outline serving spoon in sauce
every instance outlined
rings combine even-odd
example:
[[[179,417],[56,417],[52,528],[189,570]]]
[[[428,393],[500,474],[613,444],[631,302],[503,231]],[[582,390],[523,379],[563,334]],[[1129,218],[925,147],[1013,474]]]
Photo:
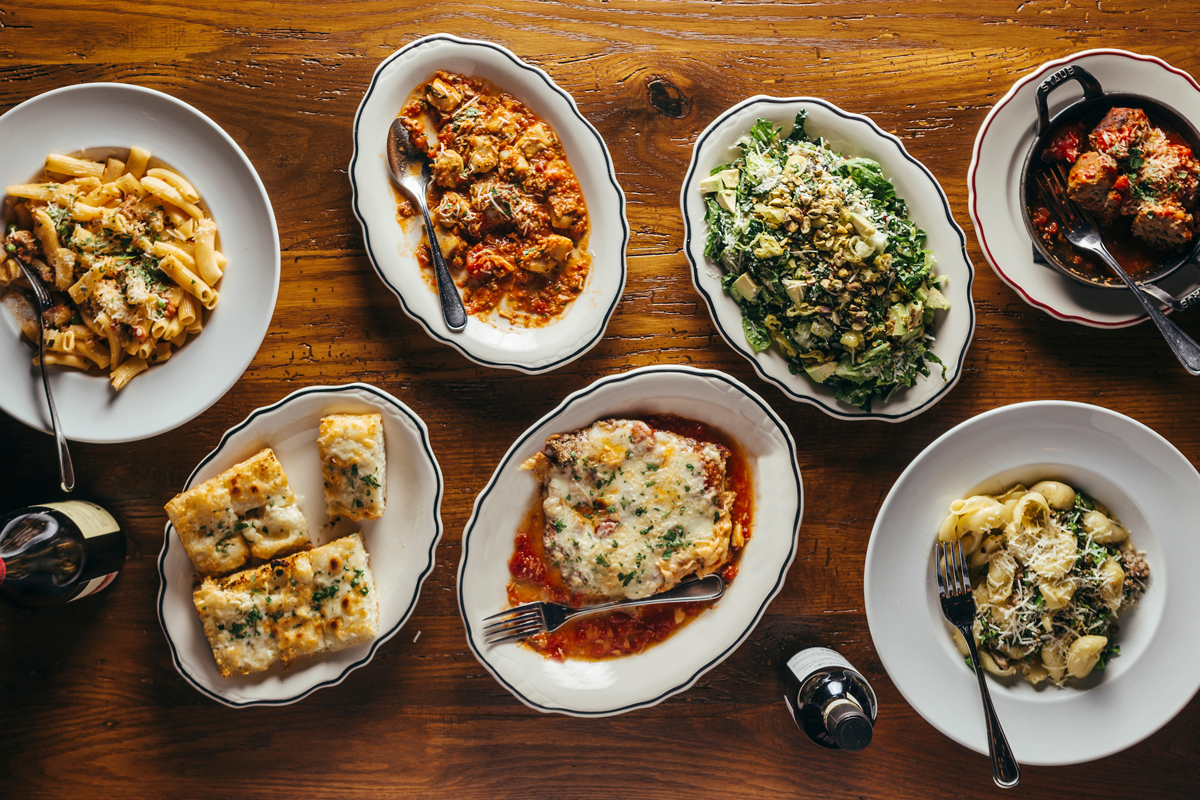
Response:
[[[390,127],[387,139],[387,155],[390,171],[396,184],[409,200],[421,210],[432,256],[443,317],[448,328],[454,332],[461,332],[467,325],[467,316],[460,296],[444,260],[429,211],[426,199],[427,188],[431,179],[430,161],[414,145],[407,129],[398,117]]]

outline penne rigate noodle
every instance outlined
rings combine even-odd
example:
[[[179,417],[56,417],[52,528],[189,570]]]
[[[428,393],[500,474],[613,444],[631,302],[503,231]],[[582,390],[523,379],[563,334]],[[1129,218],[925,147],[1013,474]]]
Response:
[[[64,353],[69,353],[75,350],[75,336],[74,332],[69,330],[46,330],[43,334],[43,341],[46,348],[55,352]]]
[[[77,338],[75,344],[75,351],[93,361],[102,370],[107,368],[111,361],[110,357],[98,349],[95,341]]]
[[[75,177],[93,177],[98,178],[104,173],[105,165],[99,162],[55,154],[51,154],[46,157],[45,168],[50,172]]]
[[[147,171],[146,175],[163,181],[175,189],[184,200],[193,203],[199,200],[199,195],[191,184],[178,174],[171,170],[160,168],[155,168]]]
[[[221,270],[216,260],[216,253],[214,245],[216,226],[209,220],[205,220],[199,227],[196,237],[196,252],[195,261],[197,274],[211,287],[223,276]]]
[[[101,181],[105,184],[116,181],[125,170],[125,162],[111,157],[107,159],[104,171],[101,176]]]
[[[147,150],[136,146],[131,148],[125,167],[126,174],[130,175],[134,178],[140,180],[144,175],[148,165],[151,153]]]
[[[72,354],[66,354],[54,352],[47,352],[45,358],[46,365],[54,365],[65,366],[83,370],[89,369],[90,363],[83,358]],[[42,362],[38,356],[34,356],[33,361],[33,365],[40,366]]]
[[[210,287],[197,275],[187,268],[177,259],[173,256],[168,256],[159,261],[159,269],[178,284],[185,291],[197,298],[205,308],[210,309],[214,307],[217,301],[217,292]]]
[[[141,185],[148,191],[166,202],[176,206],[193,218],[203,217],[203,212],[196,206],[185,199],[174,187],[162,180],[151,176],[147,176],[141,180]]]
[[[32,232],[45,262],[30,256],[30,266],[50,283],[56,312],[47,315],[44,331],[28,295],[29,289],[19,266],[0,249],[0,300],[16,317],[25,338],[45,349],[46,363],[106,371],[116,391],[152,364],[162,363],[204,327],[204,313],[219,304],[218,285],[229,260],[218,249],[219,234],[216,223],[201,206],[201,193],[183,175],[163,165],[151,165],[149,150],[134,147],[125,158],[109,157],[99,160],[60,154],[48,154],[39,182],[8,186],[10,218],[21,231]],[[29,233],[13,231],[8,244],[30,245]]]
[[[110,375],[110,380],[115,390],[119,390],[125,386],[133,377],[147,369],[148,365],[145,359],[140,357],[131,358],[131,359],[117,368],[113,369]]]

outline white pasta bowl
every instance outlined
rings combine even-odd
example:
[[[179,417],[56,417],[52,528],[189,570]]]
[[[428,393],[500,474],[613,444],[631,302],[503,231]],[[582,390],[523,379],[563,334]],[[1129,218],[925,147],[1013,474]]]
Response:
[[[1200,687],[1200,666],[1196,643],[1200,636],[1200,587],[1193,578],[1200,573],[1200,474],[1178,450],[1151,429],[1121,414],[1097,406],[1043,400],[1006,406],[980,415],[953,428],[930,445],[904,471],[883,503],[869,541],[864,576],[865,604],[872,638],[886,671],[906,700],[932,725],[957,742],[982,754],[987,752],[984,718],[976,680],[953,644],[938,601],[932,554],[938,530],[952,500],[978,493],[995,493],[1019,481],[1027,486],[1043,478],[1057,479],[1101,500],[1130,531],[1130,539],[1144,554],[1151,570],[1150,584],[1138,605],[1121,613],[1116,640],[1121,652],[1103,671],[1060,689],[1046,682],[1036,687],[1020,678],[987,678],[996,710],[1018,762],[1033,765],[1059,765],[1090,761],[1122,750],[1153,734],[1187,704]]]
[[[202,330],[164,364],[153,365],[118,392],[112,389],[107,375],[52,366],[51,383],[60,419],[68,439],[89,442],[122,442],[147,438],[171,430],[205,411],[231,388],[252,360],[268,329],[277,296],[280,272],[280,253],[276,223],[269,198],[252,164],[229,135],[200,111],[162,92],[131,85],[95,82],[54,90],[25,101],[0,117],[0,187],[27,182],[43,168],[46,154],[143,147],[193,183],[219,227],[219,245],[229,263],[217,287],[221,298]],[[22,422],[39,430],[49,430],[50,424],[38,368],[32,365],[33,350],[21,340],[17,323],[5,309],[0,319],[0,408]]]
[[[313,386],[298,390],[273,405],[258,409],[225,433],[217,447],[197,465],[181,492],[209,479],[269,446],[280,460],[308,524],[314,547],[361,529],[380,605],[378,638],[366,644],[300,661],[286,671],[278,664],[258,675],[221,677],[192,599],[195,582],[194,568],[173,527],[168,523],[158,563],[160,579],[158,615],[178,673],[202,694],[231,707],[291,704],[319,689],[340,683],[353,671],[369,662],[379,648],[399,631],[414,610],[422,584],[434,566],[435,549],[442,532],[440,509],[444,483],[423,422],[411,409],[390,394],[365,383],[340,386]],[[381,518],[359,522],[345,521],[329,526],[316,438],[321,417],[340,413],[380,413],[383,421],[387,465],[385,510]]]
[[[959,380],[976,321],[971,294],[975,271],[967,255],[965,235],[953,218],[948,200],[934,175],[905,149],[900,139],[880,129],[869,117],[845,111],[822,99],[807,97],[786,98],[755,96],[739,103],[718,117],[699,135],[681,191],[680,202],[685,225],[685,252],[691,264],[693,281],[723,338],[733,349],[751,362],[761,377],[775,385],[791,399],[815,405],[833,417],[849,420],[868,419],[897,422],[915,417],[943,398]],[[932,350],[947,367],[945,380],[937,363],[929,363],[931,375],[919,378],[913,387],[899,390],[886,400],[874,402],[869,413],[837,400],[833,389],[813,382],[804,374],[792,374],[787,361],[775,346],[756,353],[744,337],[740,305],[721,287],[722,268],[704,255],[706,235],[705,202],[699,184],[715,167],[734,161],[741,154],[736,144],[759,118],[790,131],[799,110],[808,112],[805,130],[813,137],[822,137],[833,150],[847,156],[867,157],[878,161],[909,209],[909,218],[927,233],[927,246],[936,256],[934,272],[949,278],[943,291],[951,303],[950,311],[938,313]]]
[[[784,423],[756,393],[724,373],[681,366],[645,367],[602,379],[575,393],[518,437],[475,502],[474,510],[464,532],[458,580],[459,603],[470,649],[489,672],[518,699],[537,710],[589,717],[607,716],[653,705],[692,686],[699,677],[729,656],[750,634],[768,605],[781,589],[795,554],[802,511],[802,485],[794,442]],[[755,496],[752,534],[742,554],[737,575],[722,598],[674,635],[636,655],[597,661],[548,659],[516,642],[487,646],[480,635],[484,619],[507,608],[506,588],[517,529],[540,491],[530,472],[518,469],[523,462],[544,447],[548,435],[584,428],[603,418],[669,413],[707,423],[727,433],[741,446],[750,461]]]
[[[598,343],[622,294],[626,276],[625,251],[629,236],[622,192],[608,150],[597,130],[581,115],[573,99],[542,70],[527,63],[500,45],[439,34],[412,42],[383,61],[376,70],[354,120],[354,152],[349,171],[355,213],[361,225],[367,253],[382,282],[397,296],[405,313],[418,322],[432,338],[453,347],[478,364],[535,374],[549,371],[577,359]],[[426,282],[416,257],[424,229],[418,216],[401,223],[397,218],[397,200],[392,188],[385,148],[389,128],[415,88],[440,70],[481,77],[518,99],[551,126],[560,139],[586,201],[590,222],[588,249],[592,255],[591,271],[579,296],[557,319],[542,327],[517,327],[494,314],[484,318],[470,315],[466,329],[456,334],[445,325],[436,291]]]

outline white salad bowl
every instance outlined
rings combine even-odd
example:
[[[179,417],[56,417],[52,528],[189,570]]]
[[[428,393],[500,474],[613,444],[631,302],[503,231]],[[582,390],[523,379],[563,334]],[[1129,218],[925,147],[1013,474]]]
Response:
[[[808,97],[786,98],[755,96],[736,105],[714,120],[699,136],[681,192],[680,202],[685,225],[685,252],[691,264],[694,284],[706,303],[718,330],[729,345],[752,363],[761,377],[779,387],[789,398],[814,405],[836,418],[849,420],[870,419],[897,422],[909,419],[928,409],[948,393],[959,379],[976,322],[971,292],[975,272],[966,252],[965,235],[953,218],[947,198],[933,174],[906,151],[900,139],[882,130],[867,116],[847,112],[826,101]],[[844,155],[874,159],[882,165],[884,176],[893,183],[897,196],[907,201],[910,219],[927,233],[927,246],[937,259],[932,272],[947,276],[948,282],[943,292],[952,304],[948,312],[938,312],[932,350],[947,367],[945,380],[938,364],[930,362],[930,376],[919,378],[913,387],[896,391],[889,399],[874,402],[869,413],[837,400],[833,389],[816,383],[803,374],[793,374],[785,357],[774,347],[756,353],[744,337],[740,305],[721,287],[722,268],[705,256],[705,200],[699,184],[715,167],[732,162],[742,153],[736,144],[760,118],[791,131],[797,112],[804,110],[808,115],[805,129],[812,137],[822,137],[833,150]]]
[[[231,388],[255,356],[272,319],[280,276],[280,247],[271,203],[255,169],[234,140],[202,112],[166,94],[134,85],[95,83],[60,88],[27,100],[0,117],[0,186],[26,183],[43,169],[48,153],[72,154],[91,149],[105,153],[138,145],[183,175],[196,188],[218,226],[220,250],[229,258],[225,274],[217,285],[221,299],[201,330],[164,364],[153,365],[118,392],[113,389],[107,375],[54,366],[49,372],[55,401],[65,435],[71,440],[103,443],[133,441],[165,433],[204,412]],[[38,368],[31,364],[35,351],[21,340],[19,325],[5,309],[0,320],[0,408],[27,425],[45,431],[51,427]]]
[[[378,649],[399,631],[414,610],[422,584],[434,566],[435,548],[442,535],[440,508],[445,485],[422,419],[391,394],[367,384],[358,383],[341,386],[313,386],[298,390],[272,405],[256,410],[224,434],[219,444],[194,470],[181,492],[213,477],[266,447],[271,447],[281,463],[309,527],[314,547],[361,529],[380,605],[378,637],[368,644],[316,656],[283,669],[278,663],[263,673],[223,678],[219,672],[191,596],[196,583],[194,568],[173,527],[168,523],[158,563],[160,579],[157,612],[177,670],[199,692],[230,707],[292,704],[319,689],[340,683],[354,670],[370,662]],[[381,413],[383,423],[387,466],[385,511],[379,519],[356,522],[345,520],[330,526],[326,508],[317,442],[320,419],[328,414]]]
[[[464,533],[458,580],[459,603],[470,649],[489,672],[519,700],[538,710],[584,717],[607,716],[654,705],[692,686],[699,677],[725,659],[749,636],[771,600],[780,592],[796,551],[802,512],[802,485],[794,441],[784,423],[756,393],[723,372],[679,366],[644,367],[601,379],[574,394],[517,438],[478,497]],[[639,654],[604,660],[552,660],[518,643],[486,645],[481,635],[484,619],[508,608],[506,588],[511,579],[508,566],[518,528],[539,493],[535,479],[519,465],[543,448],[548,435],[584,428],[603,418],[668,413],[708,423],[734,438],[750,461],[755,496],[752,532],[742,553],[737,575],[722,598],[670,637]]]
[[[597,130],[581,115],[573,99],[545,73],[498,45],[440,34],[418,39],[385,59],[376,70],[354,120],[354,152],[349,171],[355,213],[361,225],[368,255],[381,280],[399,299],[402,309],[433,338],[451,346],[476,363],[534,374],[550,371],[580,357],[599,342],[623,292],[626,274],[625,251],[629,236],[623,197],[608,150]],[[466,329],[456,334],[444,322],[437,294],[424,277],[416,257],[424,230],[419,217],[400,222],[397,217],[397,200],[392,188],[385,147],[389,129],[415,88],[440,70],[481,77],[515,97],[551,126],[562,143],[586,201],[591,233],[587,245],[593,261],[583,290],[562,315],[543,327],[514,326],[494,313],[485,318],[469,315]]]
[[[931,443],[904,471],[885,499],[869,539],[864,578],[865,605],[872,639],[886,671],[906,700],[932,725],[957,742],[980,753],[987,753],[985,723],[976,680],[953,644],[938,601],[932,554],[939,527],[953,500],[981,492],[994,494],[1014,484],[1056,478],[1098,499],[1129,529],[1131,542],[1144,553],[1151,570],[1149,585],[1138,605],[1121,613],[1116,640],[1121,652],[1103,671],[1061,689],[1047,682],[1035,687],[1020,677],[987,679],[997,714],[1019,763],[1033,765],[1071,764],[1101,758],[1131,746],[1155,732],[1184,707],[1200,688],[1200,622],[1194,614],[1200,603],[1200,474],[1179,451],[1154,431],[1124,415],[1093,405],[1041,400],[1000,407],[962,423]]]

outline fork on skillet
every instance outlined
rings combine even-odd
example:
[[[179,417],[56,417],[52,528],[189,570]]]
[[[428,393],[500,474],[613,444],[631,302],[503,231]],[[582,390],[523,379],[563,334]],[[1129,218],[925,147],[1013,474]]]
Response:
[[[987,687],[973,632],[973,625],[976,608],[968,572],[968,565],[959,540],[951,544],[940,542],[935,547],[935,567],[942,610],[945,617],[962,635],[968,646],[975,674],[978,680],[985,713],[988,742],[994,781],[1001,788],[1015,787],[1020,779],[1020,771],[995,712]]]
[[[1041,193],[1054,213],[1066,238],[1074,247],[1095,254],[1117,274],[1143,306],[1186,371],[1193,375],[1200,375],[1200,346],[1163,313],[1151,295],[1131,278],[1106,249],[1094,220],[1068,195],[1067,182],[1059,170],[1048,170],[1038,174],[1037,181]]]
[[[725,589],[725,582],[720,575],[714,573],[700,579],[684,582],[667,591],[644,598],[630,599],[577,608],[546,602],[533,602],[524,604],[486,618],[483,631],[485,642],[489,645],[524,639],[536,634],[554,631],[576,616],[635,606],[677,602],[691,602],[711,600],[721,597]]]

